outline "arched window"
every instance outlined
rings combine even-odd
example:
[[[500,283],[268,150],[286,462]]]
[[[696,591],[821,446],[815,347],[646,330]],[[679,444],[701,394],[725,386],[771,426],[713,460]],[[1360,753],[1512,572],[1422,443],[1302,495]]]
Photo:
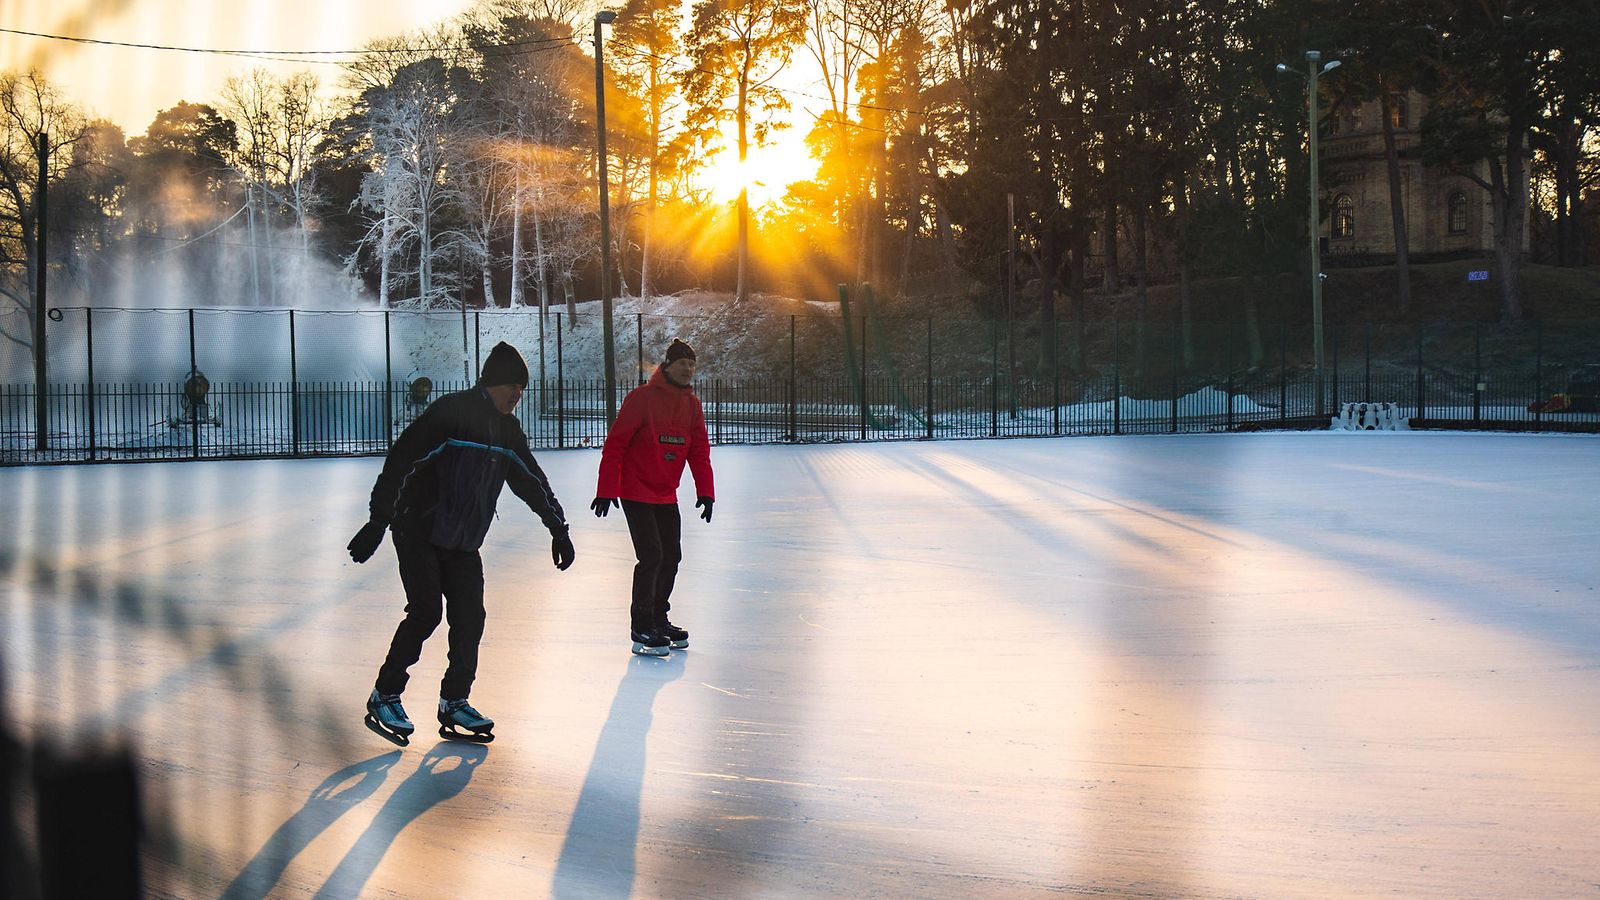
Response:
[[[1339,194],[1334,201],[1332,228],[1332,238],[1337,239],[1346,239],[1354,237],[1354,206],[1353,199],[1347,194]]]
[[[1465,234],[1468,229],[1468,209],[1466,195],[1460,191],[1456,191],[1449,196],[1447,203],[1447,225],[1449,234]]]
[[[1392,127],[1397,130],[1402,130],[1408,128],[1408,101],[1405,93],[1398,93],[1391,98],[1390,116]]]

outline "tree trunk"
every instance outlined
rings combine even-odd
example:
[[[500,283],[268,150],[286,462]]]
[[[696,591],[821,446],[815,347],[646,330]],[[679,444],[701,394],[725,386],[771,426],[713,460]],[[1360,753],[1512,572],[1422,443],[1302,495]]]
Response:
[[[748,208],[748,189],[742,185],[738,197],[737,268],[736,301],[741,303],[748,299],[748,287],[747,283],[749,259]],[[741,80],[738,91],[737,122],[737,142],[739,170],[743,178],[748,151],[747,124],[747,85]]]
[[[260,269],[256,215],[256,206],[254,198],[255,193],[253,185],[246,184],[246,198],[251,256],[253,295],[252,301],[257,307],[261,306]]]
[[[491,266],[486,260],[481,267],[481,279],[483,291],[485,309],[498,307],[493,288]]]
[[[1042,372],[1049,376],[1055,375],[1057,363],[1057,347],[1053,337],[1056,333],[1057,315],[1055,297],[1059,260],[1056,232],[1047,224],[1041,229],[1036,256],[1040,290],[1040,350],[1039,365]]]
[[[522,214],[522,188],[520,172],[515,178],[513,210],[509,300],[510,307],[514,309],[524,307],[523,278]]]
[[[543,189],[541,184],[537,192],[533,214],[535,247],[534,255],[537,277],[538,292],[541,321],[548,317],[550,311],[549,266],[542,230],[543,209],[542,205]]]
[[[1069,364],[1071,371],[1081,375],[1087,371],[1085,346],[1086,324],[1087,259],[1091,252],[1091,230],[1086,220],[1075,231],[1072,250],[1072,267],[1070,289],[1074,312],[1076,336]]]
[[[1116,201],[1109,201],[1105,206],[1102,244],[1103,252],[1103,290],[1109,294],[1119,293],[1122,289],[1120,270],[1118,262],[1118,211]]]
[[[1245,310],[1246,322],[1246,336],[1248,347],[1249,370],[1254,371],[1260,367],[1264,359],[1264,348],[1261,333],[1257,296],[1258,277],[1252,274],[1247,280],[1247,298]]]
[[[380,278],[379,289],[380,309],[390,309],[390,286],[393,224],[392,201],[392,187],[386,174],[385,180],[380,243]]]
[[[1133,222],[1135,249],[1136,304],[1137,314],[1136,330],[1135,371],[1136,378],[1142,379],[1148,374],[1147,363],[1148,255],[1148,211],[1142,202],[1135,206],[1133,213]]]
[[[575,330],[579,327],[576,308],[574,287],[572,273],[569,271],[562,274],[562,287],[566,303],[568,319],[571,328]]]
[[[1396,284],[1400,311],[1404,313],[1409,311],[1411,300],[1411,288],[1409,272],[1409,239],[1404,204],[1404,196],[1393,121],[1394,97],[1388,90],[1382,90],[1381,114],[1384,148],[1387,167],[1390,205],[1395,247]]]
[[[1490,170],[1495,181],[1494,206],[1496,256],[1499,269],[1503,319],[1509,322],[1520,321],[1523,313],[1521,287],[1522,240],[1527,218],[1526,173],[1523,149],[1526,145],[1527,127],[1514,116],[1507,129],[1506,157],[1502,166],[1491,161]]]
[[[1182,366],[1185,371],[1192,371],[1195,361],[1193,331],[1193,319],[1190,270],[1188,174],[1186,170],[1180,169],[1174,191],[1177,240],[1180,315],[1181,319]]]

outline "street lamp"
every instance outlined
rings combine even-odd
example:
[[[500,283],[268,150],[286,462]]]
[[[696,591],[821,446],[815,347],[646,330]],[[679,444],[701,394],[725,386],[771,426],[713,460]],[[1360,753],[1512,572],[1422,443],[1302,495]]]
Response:
[[[609,290],[610,255],[608,165],[606,138],[604,92],[604,71],[602,41],[602,26],[615,23],[616,13],[605,9],[594,16],[594,45],[597,112],[598,173],[600,201],[601,259],[599,286],[602,306],[603,354],[605,377],[605,399],[606,421],[608,429],[615,419],[616,407],[615,372],[613,338],[613,308]]]
[[[1320,227],[1318,159],[1318,114],[1317,109],[1319,76],[1327,73],[1341,65],[1340,61],[1332,60],[1319,66],[1321,51],[1309,50],[1304,53],[1307,62],[1309,155],[1310,167],[1308,229],[1310,249],[1313,333],[1315,369],[1315,414],[1320,418],[1324,413],[1323,399],[1324,359],[1322,289],[1323,276],[1320,269]],[[1280,63],[1275,67],[1279,73],[1290,73],[1288,64]]]

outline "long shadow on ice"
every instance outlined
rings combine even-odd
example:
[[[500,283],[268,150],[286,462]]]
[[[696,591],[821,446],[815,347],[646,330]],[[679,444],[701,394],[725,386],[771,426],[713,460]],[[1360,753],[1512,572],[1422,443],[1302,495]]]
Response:
[[[386,779],[388,771],[402,756],[401,750],[394,750],[342,769],[331,775],[313,790],[303,807],[280,826],[222,894],[222,900],[238,900],[264,897],[277,883],[290,863],[317,837],[347,812],[374,794]]]
[[[553,884],[553,895],[558,898],[578,898],[631,895],[636,875],[636,858],[647,744],[656,694],[668,683],[683,676],[687,654],[677,653],[665,658],[635,656],[630,659],[601,733],[562,847]]]
[[[426,753],[416,771],[394,791],[369,826],[346,855],[317,894],[317,898],[352,898],[360,896],[362,889],[402,830],[434,806],[459,794],[469,782],[475,769],[487,757],[487,748],[482,745],[442,741]]]

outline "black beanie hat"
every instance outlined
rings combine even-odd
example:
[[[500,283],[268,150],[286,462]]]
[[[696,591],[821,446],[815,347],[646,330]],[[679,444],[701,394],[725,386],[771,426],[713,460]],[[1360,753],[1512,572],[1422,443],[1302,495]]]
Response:
[[[696,353],[690,345],[680,339],[674,338],[666,351],[665,364],[669,365],[679,358],[696,359]]]
[[[509,384],[515,384],[526,387],[529,379],[529,372],[526,364],[519,352],[511,345],[501,341],[493,347],[482,367],[478,381],[479,386],[486,387]]]

